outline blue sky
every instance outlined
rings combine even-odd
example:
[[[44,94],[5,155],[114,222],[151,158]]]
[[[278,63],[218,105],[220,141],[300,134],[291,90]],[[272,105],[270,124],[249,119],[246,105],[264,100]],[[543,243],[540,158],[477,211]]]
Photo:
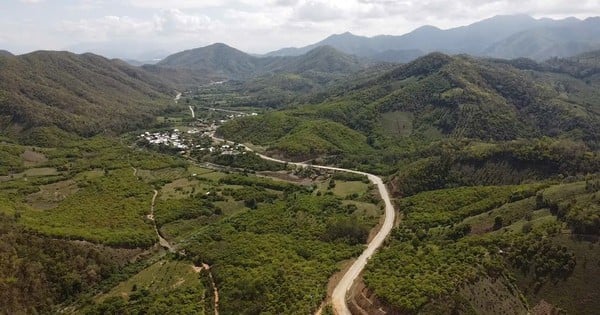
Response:
[[[112,57],[135,58],[139,59],[161,57],[167,53],[203,46],[216,42],[223,42],[247,52],[262,53],[284,47],[305,45],[318,41],[331,34],[349,31],[356,34],[370,36],[381,34],[401,35],[425,24],[446,28],[464,25],[499,14],[514,14],[523,13],[538,17],[562,18],[570,16],[581,18],[600,15],[600,5],[597,0],[570,1],[540,0],[494,0],[490,1],[472,0],[423,0],[417,1],[399,0],[177,0],[1,0],[0,5],[0,49],[6,49],[14,53],[23,53],[39,49],[66,50],[78,52],[91,51]]]

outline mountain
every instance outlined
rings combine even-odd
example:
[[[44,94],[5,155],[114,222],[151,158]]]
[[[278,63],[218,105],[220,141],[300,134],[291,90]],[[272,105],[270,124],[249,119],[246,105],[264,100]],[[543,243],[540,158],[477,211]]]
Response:
[[[265,56],[296,56],[304,54],[311,50],[321,46],[331,46],[343,52],[359,56],[369,55],[375,53],[376,51],[370,47],[370,40],[368,37],[358,36],[348,32],[341,34],[334,34],[319,42],[314,44],[299,48],[290,47],[288,48],[283,48],[266,54]],[[361,55],[360,52],[364,52]]]
[[[305,73],[310,71],[314,72],[335,73],[351,73],[365,68],[366,62],[354,56],[345,54],[336,49],[331,46],[321,46],[313,49],[302,55],[296,57],[278,58],[263,58],[266,62],[265,68],[271,71],[276,72],[299,73],[297,74]]]
[[[345,53],[366,57],[382,61],[392,61],[396,58],[390,58],[391,51],[413,51],[412,57],[418,57],[423,54],[414,54],[417,50],[425,53],[437,51],[454,54],[464,53],[472,55],[495,57],[526,57],[540,60],[552,56],[568,56],[596,48],[596,43],[600,41],[599,22],[597,18],[589,18],[583,21],[573,18],[561,20],[543,19],[535,19],[526,15],[505,15],[490,18],[465,26],[444,30],[431,26],[422,26],[409,33],[400,36],[382,35],[371,37],[358,36],[347,32],[342,34],[332,35],[317,43],[299,48],[285,48],[266,54],[268,56],[286,56],[302,54],[318,46],[329,45]],[[414,60],[414,58],[397,58],[397,60]]]
[[[508,141],[522,138],[561,137],[582,141],[594,149],[600,146],[600,109],[597,104],[600,96],[597,92],[600,82],[596,77],[575,77],[564,71],[530,61],[540,70],[533,74],[528,70],[522,70],[506,61],[484,60],[466,56],[450,56],[439,53],[433,53],[380,75],[368,81],[362,81],[342,89],[336,89],[313,104],[280,111],[271,123],[269,113],[260,118],[247,118],[223,127],[220,131],[227,137],[243,142],[247,141],[266,146],[271,145],[276,154],[282,154],[294,158],[300,145],[310,147],[309,143],[288,143],[294,136],[293,129],[281,132],[276,130],[287,124],[280,124],[282,113],[291,120],[328,119],[353,131],[363,132],[373,147],[385,150],[385,142],[410,138],[419,141],[426,139],[478,139],[484,141]],[[254,123],[280,136],[263,139],[252,133]],[[306,148],[298,158],[307,158],[311,148]],[[295,151],[285,151],[280,148],[296,147]],[[351,156],[358,152],[344,151],[345,156]],[[339,151],[328,151],[319,154],[333,154]],[[339,133],[344,129],[338,125]]]
[[[153,65],[160,61],[161,59],[140,60],[135,59],[122,59],[122,60],[130,65],[134,66]]]
[[[384,62],[397,63],[407,63],[420,57],[426,54],[422,51],[417,49],[403,50],[395,50],[392,49],[379,52],[369,57],[373,58],[372,59]]]
[[[153,121],[155,113],[169,104],[173,88],[155,75],[117,60],[111,60],[90,53],[79,55],[67,52],[45,51],[39,51],[12,57],[0,57],[0,118],[4,132],[10,132],[39,127],[54,126],[83,135],[92,135],[103,131],[118,132],[138,127]]]
[[[12,56],[14,55],[10,52],[6,50],[0,50],[0,57],[3,57]]]
[[[189,69],[206,73],[231,77],[248,76],[254,73],[259,65],[259,58],[254,57],[241,51],[221,43],[217,43],[208,46],[184,51],[170,55],[156,64],[157,66],[170,68],[185,69]]]
[[[560,26],[556,26],[540,27],[520,32],[494,44],[482,52],[484,55],[502,58],[509,58],[526,57],[538,60],[543,60],[552,57],[567,57],[593,50],[600,49],[600,18],[589,18],[583,21],[573,20],[568,20]]]
[[[238,79],[246,79],[270,73],[293,73],[297,74],[308,73],[347,74],[364,68],[370,63],[361,59],[342,53],[330,46],[320,46],[309,51],[305,54],[297,56],[279,57],[259,57],[253,56],[223,44],[218,43],[209,46],[188,50],[169,56],[156,64],[156,68],[164,68],[191,71],[201,73],[206,76],[220,77]]]

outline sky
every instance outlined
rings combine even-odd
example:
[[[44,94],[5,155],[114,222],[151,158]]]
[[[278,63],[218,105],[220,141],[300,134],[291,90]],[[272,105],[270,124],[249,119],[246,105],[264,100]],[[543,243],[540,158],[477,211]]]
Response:
[[[516,14],[528,14],[537,18],[546,17],[558,19],[571,16],[582,18],[600,15],[600,0],[451,0],[220,0],[0,0],[0,48],[19,54],[41,49],[50,50],[67,50],[80,53],[90,51],[107,56],[142,60],[163,57],[170,53],[221,42],[250,53],[263,53],[285,47],[296,47],[311,44],[331,35],[348,31],[358,35],[371,36],[383,34],[401,35],[423,25],[432,25],[445,29],[469,24],[495,15]]]

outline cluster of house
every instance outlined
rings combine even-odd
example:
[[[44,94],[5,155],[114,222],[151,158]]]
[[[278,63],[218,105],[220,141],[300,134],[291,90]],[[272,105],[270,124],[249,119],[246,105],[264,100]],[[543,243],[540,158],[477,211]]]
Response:
[[[253,112],[249,114],[241,113],[231,114],[227,115],[228,120],[229,119],[232,119],[241,117],[250,116],[257,116],[258,114],[254,112]]]
[[[153,132],[155,133],[145,132],[138,137],[144,139],[149,142],[148,143],[156,145],[164,145],[170,147],[177,148],[182,150],[186,150],[189,148],[189,144],[185,143],[187,142],[181,138],[181,135],[178,129],[174,129],[173,132]]]
[[[211,153],[218,153],[224,155],[237,155],[246,153],[246,147],[242,145],[231,145],[227,144],[217,145],[213,144],[210,139],[215,132],[218,126],[228,121],[228,120],[246,116],[257,116],[258,114],[253,112],[249,114],[229,111],[232,114],[227,114],[226,119],[220,119],[197,118],[189,124],[190,129],[184,133],[177,129],[165,132],[146,132],[140,135],[139,139],[144,140],[151,145],[163,145],[171,148],[178,149],[182,155],[189,151],[199,150],[200,151],[207,151]],[[212,111],[217,111],[217,109],[209,108]]]
[[[212,141],[200,141],[205,144],[194,144],[194,137],[186,137],[177,128],[170,132],[155,132],[153,133],[147,132],[140,134],[139,138],[144,140],[153,145],[163,145],[172,148],[179,149],[181,154],[185,154],[189,150],[207,151],[211,153],[219,153],[223,155],[230,155],[245,154],[246,147],[240,144],[234,145],[225,144],[217,145],[212,144]],[[196,128],[193,128],[185,132],[190,135],[199,134],[203,136],[210,136],[210,131]]]
[[[225,145],[217,146],[211,146],[207,148],[200,148],[199,150],[203,151],[207,150],[211,153],[215,152],[219,152],[222,155],[232,155],[245,154],[246,152],[246,148],[245,146],[240,144],[233,145],[223,144]]]

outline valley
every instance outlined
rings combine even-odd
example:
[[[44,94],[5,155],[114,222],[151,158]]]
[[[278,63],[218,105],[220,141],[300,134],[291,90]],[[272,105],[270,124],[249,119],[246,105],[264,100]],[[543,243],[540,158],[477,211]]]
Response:
[[[547,20],[515,16],[491,18],[462,28],[444,30],[425,26],[403,36],[361,37],[347,33],[304,47],[280,50],[265,55],[249,54],[221,43],[174,53],[153,65],[136,66],[90,53],[39,51],[18,55],[0,53],[0,314],[426,314],[594,314],[600,307],[600,242],[600,56],[591,31],[575,36],[581,46],[565,48],[564,31],[595,29],[598,20]],[[548,40],[526,50],[519,43],[540,33]],[[483,31],[498,38],[482,38]]]

